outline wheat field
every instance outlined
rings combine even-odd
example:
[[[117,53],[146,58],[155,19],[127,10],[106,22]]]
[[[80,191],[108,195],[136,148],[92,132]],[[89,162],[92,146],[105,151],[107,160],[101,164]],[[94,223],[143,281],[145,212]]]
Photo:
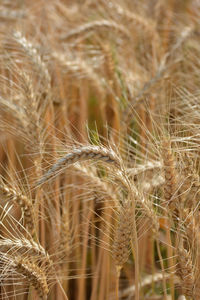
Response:
[[[200,300],[200,158],[200,0],[48,0],[0,0],[0,299],[23,300],[162,300]]]

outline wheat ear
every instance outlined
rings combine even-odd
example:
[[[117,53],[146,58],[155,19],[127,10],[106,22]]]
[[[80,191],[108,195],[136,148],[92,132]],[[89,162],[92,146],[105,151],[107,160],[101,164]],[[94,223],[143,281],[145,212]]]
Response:
[[[36,68],[42,76],[44,78],[46,86],[46,92],[50,91],[51,89],[51,78],[47,67],[44,61],[42,60],[40,55],[37,50],[32,44],[32,43],[25,38],[20,31],[15,31],[17,32],[14,32],[13,36],[16,42],[21,45],[21,46],[32,61]]]
[[[175,161],[172,152],[171,148],[171,144],[170,140],[167,140],[167,139],[163,141],[162,148],[163,148],[162,151],[164,170],[165,179],[164,192],[164,197],[166,201],[170,208],[170,209],[174,210],[176,206],[175,199],[175,194],[177,190],[177,176],[175,166]]]
[[[130,252],[130,245],[133,234],[133,229],[134,223],[133,225],[134,217],[133,208],[130,202],[128,201],[127,201],[121,206],[118,218],[117,225],[114,236],[114,242],[112,246],[112,255],[114,259],[117,269],[121,269],[128,259]]]
[[[8,253],[14,255],[25,255],[34,256],[37,260],[37,256],[40,262],[50,268],[53,264],[46,250],[38,243],[31,239],[27,239],[24,237],[20,238],[12,238],[14,239],[6,238],[2,237],[0,240],[0,251],[4,253]]]
[[[113,21],[103,20],[98,20],[100,21],[95,21],[88,23],[84,24],[73,30],[72,30],[68,33],[61,36],[61,40],[67,41],[74,38],[77,38],[89,32],[93,31],[104,30],[108,30],[110,29],[120,33],[124,35],[126,39],[127,38],[130,38],[130,35],[126,28],[122,25],[119,24]]]
[[[155,39],[157,43],[159,38],[157,31],[156,33],[156,24],[151,21],[153,20],[148,20],[148,19],[137,14],[133,12],[131,12],[126,9],[122,8],[119,4],[114,1],[109,3],[109,10],[110,8],[113,10],[120,16],[122,17],[130,23],[131,22],[139,28],[143,29],[143,33],[147,34],[151,39]],[[108,2],[105,0],[101,0],[101,2],[107,6],[108,6]]]
[[[36,185],[41,185],[53,176],[55,176],[55,173],[77,162],[89,160],[94,159],[92,160],[97,160],[106,162],[107,163],[111,163],[117,167],[118,168],[120,168],[120,161],[118,157],[112,149],[108,149],[103,147],[95,146],[85,146],[75,149],[73,151],[67,154],[63,157],[58,160],[43,176],[37,183]]]
[[[18,204],[21,208],[22,212],[23,212],[24,216],[25,227],[28,229],[29,233],[33,236],[35,232],[34,216],[34,212],[31,200],[25,195],[22,194],[21,191],[18,190],[10,187],[1,182],[0,185],[0,190],[6,198],[6,199],[10,199],[14,202]]]
[[[177,267],[178,267],[176,272],[179,277],[181,280],[181,285],[182,291],[185,296],[192,297],[194,296],[195,286],[195,281],[194,268],[190,252],[183,248],[183,242],[181,242],[177,248],[177,257],[178,263]]]
[[[49,290],[47,282],[46,274],[45,273],[42,269],[41,266],[39,268],[35,263],[31,262],[30,263],[30,259],[19,256],[14,259],[14,261],[15,267],[17,272],[25,276],[26,278],[30,283],[37,291],[39,295],[43,300],[47,300],[47,297]]]

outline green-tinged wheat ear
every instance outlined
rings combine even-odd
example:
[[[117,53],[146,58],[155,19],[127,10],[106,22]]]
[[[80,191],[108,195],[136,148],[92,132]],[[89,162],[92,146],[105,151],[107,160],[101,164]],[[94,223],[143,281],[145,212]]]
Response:
[[[55,176],[58,172],[67,167],[77,162],[83,161],[90,160],[102,161],[107,163],[112,164],[118,168],[120,168],[120,162],[119,158],[115,153],[113,150],[102,147],[96,146],[85,146],[78,148],[74,149],[74,150],[58,160],[43,176],[37,183],[36,186],[40,185],[44,183],[53,176]]]
[[[7,185],[2,182],[0,182],[0,191],[7,200],[10,200],[19,205],[24,215],[24,220],[25,226],[28,230],[31,235],[33,236],[35,232],[34,215],[34,211],[33,207],[32,202],[27,196],[22,194],[20,190],[14,188]]]
[[[15,258],[14,259],[15,267],[17,272],[25,276],[26,278],[29,282],[37,291],[42,300],[47,300],[47,296],[49,291],[46,275],[42,267],[38,267],[35,263],[31,262],[30,258],[26,258],[19,256]]]
[[[123,266],[127,261],[129,257],[130,251],[130,245],[133,234],[134,218],[133,209],[131,203],[127,200],[123,205],[122,203],[120,210],[114,235],[114,241],[112,247],[112,255],[114,259],[117,268],[119,269],[123,267]]]

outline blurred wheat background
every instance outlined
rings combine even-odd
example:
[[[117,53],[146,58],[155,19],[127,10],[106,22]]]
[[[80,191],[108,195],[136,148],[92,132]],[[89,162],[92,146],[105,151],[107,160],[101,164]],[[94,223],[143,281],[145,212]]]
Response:
[[[200,159],[200,0],[73,0],[15,0],[0,0],[0,299],[25,300],[39,299],[58,300],[120,300],[124,299],[169,300],[200,299],[200,235],[199,202],[200,181],[199,177]]]

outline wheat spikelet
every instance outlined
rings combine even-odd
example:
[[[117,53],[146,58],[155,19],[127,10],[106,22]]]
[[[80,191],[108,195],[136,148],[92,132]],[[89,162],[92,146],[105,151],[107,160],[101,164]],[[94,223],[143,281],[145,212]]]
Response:
[[[9,10],[4,8],[4,9],[0,11],[0,19],[3,19],[5,21],[13,21],[27,17],[26,16],[26,12],[23,10],[13,10],[15,9]]]
[[[24,109],[25,113],[26,121],[24,125],[24,130],[26,133],[30,138],[30,142],[28,146],[29,147],[33,149],[30,149],[34,152],[33,150],[38,151],[39,148],[40,153],[44,153],[43,146],[43,141],[42,130],[44,129],[44,125],[41,119],[41,109],[39,109],[40,105],[40,97],[34,92],[34,88],[33,83],[31,79],[28,74],[22,71],[20,75],[23,81],[21,85],[23,95],[21,100],[22,102],[22,106]]]
[[[198,232],[198,228],[197,223],[195,219],[194,212],[189,210],[189,209],[184,208],[186,209],[181,210],[181,218],[183,223],[183,227],[182,231],[183,231],[185,235],[185,239],[188,244],[189,242],[189,247],[194,250],[192,251],[195,252],[193,253],[198,252],[198,239],[199,241]]]
[[[129,39],[130,38],[130,34],[129,33],[124,26],[117,23],[113,21],[103,20],[98,20],[100,21],[95,21],[88,23],[84,24],[73,30],[72,30],[68,33],[61,36],[61,40],[66,41],[71,40],[69,39],[77,38],[82,35],[87,33],[88,32],[94,31],[96,32],[99,30],[109,30],[111,29],[122,34],[123,34],[124,37]]]
[[[120,207],[120,210],[117,222],[117,227],[115,231],[114,237],[114,241],[112,247],[112,255],[116,265],[118,269],[121,269],[128,259],[130,252],[130,244],[133,234],[133,223],[134,219],[133,208],[128,200]]]
[[[20,207],[24,215],[25,228],[26,226],[28,230],[31,235],[33,236],[35,232],[34,216],[34,212],[32,202],[27,196],[22,194],[19,190],[12,188],[1,182],[0,185],[0,191],[6,199],[10,199],[15,203],[17,203]]]
[[[32,43],[27,40],[22,34],[20,31],[15,31],[17,32],[14,32],[13,36],[16,42],[19,43],[24,50],[32,61],[39,72],[40,75],[41,73],[45,81],[46,88],[46,92],[49,92],[51,89],[51,78],[47,67],[45,63],[41,58],[41,57],[36,49],[32,44]]]
[[[87,79],[91,85],[95,90],[100,98],[103,98],[105,93],[103,88],[101,85],[101,80],[98,75],[94,72],[90,65],[85,62],[85,61],[78,58],[71,60],[67,57],[61,53],[56,52],[52,52],[51,55],[54,59],[61,64],[63,68],[63,72],[68,72],[72,74],[75,74],[77,78],[78,77],[82,78],[83,77]]]
[[[159,37],[156,31],[155,26],[156,24],[153,23],[152,20],[148,20],[148,19],[141,16],[133,12],[128,11],[128,10],[123,8],[122,6],[117,3],[113,1],[113,2],[110,1],[108,5],[108,2],[104,0],[101,0],[101,2],[107,6],[109,5],[109,8],[120,16],[122,17],[130,23],[131,22],[139,28],[140,28],[144,31],[142,32],[146,34],[150,37],[148,38],[155,39],[157,42],[159,38]]]
[[[42,299],[47,300],[47,297],[49,290],[45,273],[42,269],[42,268],[37,266],[35,263],[31,262],[29,258],[26,258],[18,256],[13,261],[15,265],[17,272],[25,276],[28,281],[29,281],[31,285],[33,285]]]
[[[45,249],[37,242],[36,242],[32,239],[26,239],[26,238],[22,236],[21,238],[17,238],[13,237],[11,240],[11,238],[7,238],[1,237],[0,242],[0,251],[4,253],[8,253],[11,254],[12,252],[12,256],[17,255],[26,255],[30,256],[35,257],[36,261],[38,259],[40,263],[45,265],[45,264],[50,268],[52,267],[53,263],[50,258],[49,255]]]
[[[43,176],[37,183],[37,185],[41,185],[42,184],[46,181],[53,176],[55,176],[56,172],[60,171],[62,168],[66,168],[71,165],[75,163],[80,161],[84,161],[93,159],[94,160],[98,160],[115,165],[118,168],[120,168],[120,161],[118,157],[113,150],[97,146],[83,146],[83,147],[75,149],[71,152],[67,154],[63,157],[58,160]]]
[[[160,175],[153,177],[152,179],[148,181],[144,181],[141,185],[142,190],[146,193],[151,193],[152,191],[153,190],[157,188],[162,187],[164,185],[165,181],[164,177]]]
[[[166,201],[167,205],[169,205],[170,209],[174,210],[176,206],[175,199],[175,194],[177,190],[177,176],[175,167],[175,163],[171,148],[171,144],[170,140],[165,140],[162,145],[163,149],[162,150],[163,161],[165,178],[164,193],[164,197]]]
[[[141,206],[144,210],[145,216],[147,216],[148,219],[153,233],[157,238],[158,236],[159,226],[159,222],[158,217],[153,208],[152,202],[144,197],[138,197],[139,201],[138,201]]]
[[[177,274],[180,278],[181,279],[181,283],[182,291],[185,296],[193,297],[194,296],[195,280],[194,270],[191,256],[190,252],[185,249],[181,246],[180,245],[177,249],[177,255],[178,265]]]

